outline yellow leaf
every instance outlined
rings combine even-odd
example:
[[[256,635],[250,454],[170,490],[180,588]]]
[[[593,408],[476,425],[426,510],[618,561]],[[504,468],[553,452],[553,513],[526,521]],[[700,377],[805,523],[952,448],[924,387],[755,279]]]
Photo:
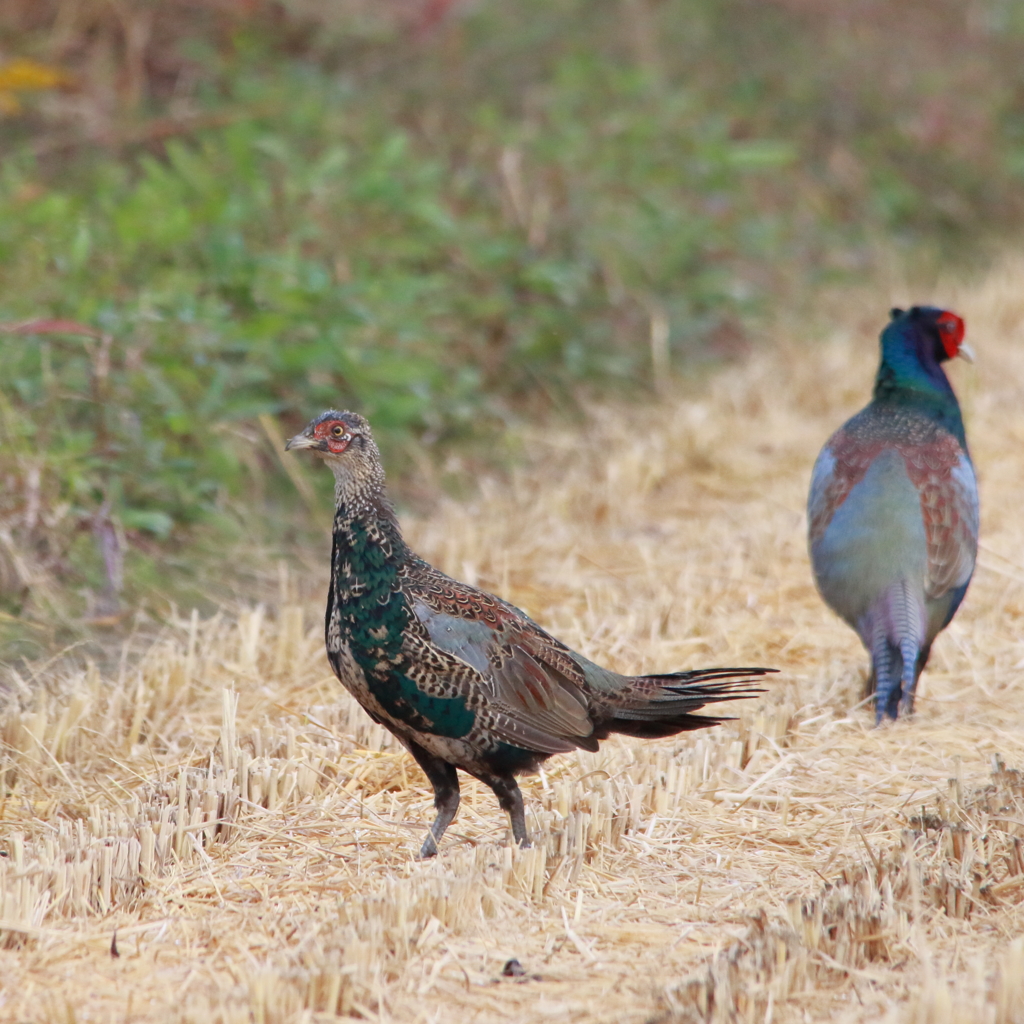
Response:
[[[0,95],[23,91],[34,91],[58,88],[70,84],[71,80],[69,75],[60,69],[26,59],[17,59],[0,68]]]

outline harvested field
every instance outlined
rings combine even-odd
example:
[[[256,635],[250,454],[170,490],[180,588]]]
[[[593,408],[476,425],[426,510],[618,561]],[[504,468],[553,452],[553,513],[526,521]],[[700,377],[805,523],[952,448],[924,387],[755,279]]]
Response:
[[[465,779],[463,807],[433,863],[412,860],[433,813],[428,785],[412,761],[339,690],[323,657],[320,614],[323,579],[298,581],[282,572],[279,605],[173,623],[145,655],[112,673],[39,667],[36,678],[9,676],[13,699],[0,720],[0,1019],[15,1021],[319,1021],[337,1018],[403,1022],[581,1021],[673,1024],[762,1021],[1016,1022],[1024,1019],[1024,708],[1018,690],[1024,663],[1024,264],[1014,263],[975,287],[937,290],[934,298],[964,313],[979,364],[953,368],[981,481],[983,537],[979,567],[961,614],[936,644],[913,720],[875,730],[859,696],[868,660],[855,637],[822,606],[809,577],[803,506],[811,462],[827,435],[868,397],[885,303],[846,301],[841,325],[817,338],[780,336],[697,392],[668,394],[654,407],[595,408],[585,430],[527,436],[528,463],[505,482],[486,482],[473,503],[444,502],[429,519],[405,523],[415,547],[451,573],[503,594],[591,658],[634,672],[717,664],[769,664],[782,670],[761,700],[736,704],[737,722],[658,743],[616,738],[598,753],[559,757],[524,785],[535,848],[515,851],[491,792]]]

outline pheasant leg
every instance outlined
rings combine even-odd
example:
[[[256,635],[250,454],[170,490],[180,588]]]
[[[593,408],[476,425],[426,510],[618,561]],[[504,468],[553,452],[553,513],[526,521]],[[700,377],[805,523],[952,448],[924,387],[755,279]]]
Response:
[[[476,777],[490,787],[498,799],[500,807],[509,814],[514,838],[520,848],[529,848],[531,845],[525,822],[524,804],[521,791],[513,776],[481,774]]]
[[[406,742],[408,749],[426,775],[434,790],[437,815],[419,852],[418,859],[429,859],[438,853],[438,845],[447,828],[455,817],[460,803],[460,790],[456,768],[452,765],[432,755],[419,745],[412,742]]]

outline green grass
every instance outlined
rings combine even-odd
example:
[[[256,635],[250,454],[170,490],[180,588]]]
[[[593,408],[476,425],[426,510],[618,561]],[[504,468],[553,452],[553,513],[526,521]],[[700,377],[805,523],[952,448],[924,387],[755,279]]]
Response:
[[[986,147],[948,134],[977,121],[961,97],[965,64],[902,57],[886,34],[863,35],[859,52],[836,30],[764,3],[670,0],[660,4],[525,0],[520,4],[481,3],[428,39],[289,36],[283,46],[257,21],[226,45],[193,48],[193,104],[205,126],[115,153],[87,145],[58,160],[29,155],[44,120],[9,121],[0,131],[24,151],[5,160],[0,181],[0,320],[68,317],[107,335],[110,345],[79,336],[0,336],[0,515],[12,541],[0,554],[0,606],[14,615],[40,609],[42,591],[17,577],[11,545],[61,588],[64,613],[80,612],[105,575],[89,529],[104,506],[126,546],[129,601],[154,593],[163,560],[189,550],[203,529],[220,537],[259,528],[261,538],[284,537],[297,501],[257,418],[269,414],[289,432],[327,406],[347,406],[368,414],[397,473],[422,452],[485,444],[493,459],[505,427],[520,417],[569,412],[580,392],[644,394],[661,359],[682,375],[741,347],[760,318],[815,287],[869,275],[880,243],[920,255],[963,250],[1020,220],[1024,125],[1014,89],[1024,90],[1023,50],[1011,22],[992,31],[1000,89],[986,104]],[[651,352],[652,323],[668,325],[667,353]],[[142,115],[161,116],[167,107],[154,92]]]

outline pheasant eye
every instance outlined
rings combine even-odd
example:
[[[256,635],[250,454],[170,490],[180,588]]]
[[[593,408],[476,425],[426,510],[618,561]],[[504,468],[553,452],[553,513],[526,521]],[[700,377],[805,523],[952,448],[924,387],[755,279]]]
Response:
[[[333,426],[332,432],[333,436],[337,437],[341,437],[344,433],[344,428],[339,425]]]

